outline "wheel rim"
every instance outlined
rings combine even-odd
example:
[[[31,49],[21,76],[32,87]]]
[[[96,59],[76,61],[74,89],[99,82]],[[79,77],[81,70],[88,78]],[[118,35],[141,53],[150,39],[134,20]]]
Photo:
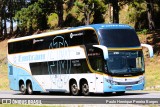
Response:
[[[25,93],[25,87],[23,83],[21,86],[21,92],[24,93]]]
[[[27,93],[32,94],[32,86],[30,82],[28,85],[28,89],[27,87],[28,91],[29,92]]]
[[[84,83],[86,84],[83,84],[82,88],[82,92],[84,95],[88,95],[89,91],[89,87],[88,84]]]
[[[78,89],[77,84],[73,83],[75,84],[72,84],[71,88],[72,92],[73,95],[77,95],[78,91]]]

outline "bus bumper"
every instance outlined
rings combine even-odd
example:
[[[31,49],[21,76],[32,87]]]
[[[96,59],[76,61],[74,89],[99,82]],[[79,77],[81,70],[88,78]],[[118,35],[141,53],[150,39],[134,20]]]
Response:
[[[104,84],[104,92],[112,92],[125,91],[130,91],[139,90],[143,90],[144,88],[145,83],[143,81],[142,83],[133,85],[114,85],[108,84]]]

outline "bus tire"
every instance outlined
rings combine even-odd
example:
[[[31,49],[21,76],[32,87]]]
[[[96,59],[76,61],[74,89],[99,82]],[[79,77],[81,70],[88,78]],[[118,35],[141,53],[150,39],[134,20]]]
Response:
[[[20,85],[20,90],[23,95],[27,94],[27,88],[26,90],[25,85],[23,81],[22,83],[20,83],[19,87]]]
[[[125,94],[125,91],[119,91],[121,92],[116,92],[117,95],[121,95]]]
[[[28,82],[27,85],[27,91],[29,95],[32,95],[33,93],[32,83],[30,82]]]
[[[87,82],[82,82],[81,89],[83,95],[88,96],[90,94],[89,90],[89,86]]]
[[[75,96],[79,95],[79,91],[78,86],[76,82],[77,81],[72,81],[70,85],[70,90],[71,94]]]
[[[104,92],[105,95],[110,96],[114,93],[111,92]]]

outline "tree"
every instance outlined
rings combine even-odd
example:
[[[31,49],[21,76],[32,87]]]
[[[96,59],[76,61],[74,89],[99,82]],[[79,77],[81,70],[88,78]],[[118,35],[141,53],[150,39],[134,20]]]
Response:
[[[9,17],[8,11],[8,7],[9,3],[8,5],[9,1],[10,0],[1,0],[0,3],[0,7],[1,15],[0,13],[1,18],[0,21],[0,29],[1,39],[5,39],[5,35],[7,38],[6,34],[7,36],[7,21],[9,20],[7,20]]]
[[[56,3],[56,12],[58,16],[58,26],[61,27],[62,27],[63,23],[63,7],[64,1],[62,0],[57,0]]]
[[[156,29],[155,28],[154,17],[154,13],[153,0],[146,0],[147,6],[147,11],[148,25],[150,30]]]
[[[37,2],[33,4],[36,4],[37,3],[39,7],[37,8],[42,10],[41,11],[41,12],[37,14],[38,16],[37,15],[38,24],[37,22],[38,26],[38,29],[43,30],[50,28],[49,27],[47,23],[48,18],[48,14],[49,16],[53,11],[54,13],[55,5],[55,1],[51,0],[40,0]]]
[[[125,13],[124,12],[126,11],[123,11],[127,9],[127,10],[126,14],[122,14],[122,15],[124,19],[123,20],[122,19],[123,23],[127,23],[131,25],[132,25],[137,29],[145,28],[147,24],[146,23],[146,3],[144,1],[146,0],[123,0],[119,1],[119,8],[122,9],[124,10],[121,12]]]
[[[20,24],[17,25],[22,29],[20,30],[23,30],[29,32],[31,34],[35,27],[36,30],[38,27],[38,17],[39,15],[42,11],[38,4],[39,3],[35,3],[29,6],[27,7],[29,8],[23,8],[19,11],[16,13],[15,18],[17,21],[18,19]]]
[[[4,35],[7,35],[7,28],[6,24],[7,20],[6,22],[7,19],[6,14],[6,7],[7,1],[3,0],[2,2],[1,11],[1,24],[2,22],[1,27],[2,31],[1,29],[2,33],[2,39],[4,39]]]
[[[13,26],[14,18],[13,18],[15,14],[15,12],[26,5],[26,0],[2,0],[0,4],[1,18],[1,25],[0,23],[1,27],[1,31],[0,29],[1,35],[8,35],[8,33],[13,34]],[[6,23],[9,23],[10,21],[10,32],[7,32],[7,28],[8,30]]]
[[[113,17],[112,18],[113,23],[119,23],[119,1],[117,0],[105,0],[104,3],[107,4],[108,4],[109,12],[109,16],[111,22],[111,16]],[[111,11],[111,5],[113,8],[113,12],[112,12]],[[112,13],[114,13],[112,15],[111,14]]]
[[[119,23],[119,9],[118,0],[111,0],[113,8],[113,23]]]
[[[97,8],[94,8],[93,22],[91,23],[103,23],[104,22],[104,18],[103,14],[104,14],[106,10],[106,6],[102,0],[95,0],[94,2],[94,6]]]
[[[78,8],[78,11],[81,13],[83,13],[85,25],[87,25],[91,23],[100,23],[104,22],[103,14],[105,13],[106,7],[103,1],[104,0],[84,0],[80,1],[82,0],[77,0],[75,3],[75,4]],[[91,22],[91,19],[93,15],[93,22]]]
[[[84,0],[80,1],[82,0],[77,0],[75,3],[78,8],[79,12],[80,12],[84,14],[85,25],[86,25],[90,24],[90,20],[92,13],[93,15],[94,9],[94,1],[96,0]]]
[[[20,24],[19,25],[20,28],[26,31],[30,34],[35,30],[39,29],[40,30],[48,29],[47,18],[48,15],[52,12],[53,12],[53,8],[54,4],[52,3],[55,3],[51,0],[40,0],[37,2],[35,2],[27,7],[28,8],[23,8],[19,11],[16,13],[15,18],[15,19],[19,21]]]
[[[4,2],[0,1],[0,36],[2,36],[3,35],[2,30],[3,32],[2,27],[3,29],[2,22],[2,15],[3,11],[2,10],[3,3]]]
[[[8,11],[8,16],[10,23],[10,34],[13,34],[13,21],[14,9],[14,5],[13,0],[9,0],[8,3],[8,7],[7,5]]]

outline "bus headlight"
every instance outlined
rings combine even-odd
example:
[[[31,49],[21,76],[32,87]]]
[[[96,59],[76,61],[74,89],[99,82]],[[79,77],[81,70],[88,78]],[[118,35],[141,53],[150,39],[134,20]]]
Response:
[[[118,82],[112,80],[106,79],[107,82],[113,85],[118,85]]]
[[[112,81],[111,80],[111,84],[116,85],[118,85],[118,82]]]
[[[143,82],[144,82],[144,78],[143,78],[139,80],[138,83],[139,84]]]

